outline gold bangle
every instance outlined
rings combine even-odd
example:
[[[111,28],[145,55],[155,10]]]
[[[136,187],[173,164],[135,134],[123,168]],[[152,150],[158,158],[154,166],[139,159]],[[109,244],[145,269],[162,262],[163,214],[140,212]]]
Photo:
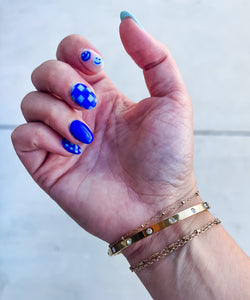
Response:
[[[153,254],[148,258],[143,260],[140,262],[135,266],[130,266],[130,270],[133,272],[142,270],[143,269],[152,265],[157,262],[161,259],[169,255],[173,252],[182,247],[187,243],[196,237],[205,232],[211,228],[215,225],[219,224],[222,222],[217,218],[214,219],[214,220],[203,227],[195,230],[189,234],[186,235],[177,241],[167,246],[167,247],[160,251]]]
[[[158,212],[156,216],[153,217],[149,220],[146,223],[142,224],[135,229],[128,233],[127,233],[120,238],[119,240],[112,244],[116,244],[119,241],[123,240],[128,237],[133,235],[144,228],[149,226],[151,224],[156,222],[153,222],[163,218],[164,217],[168,214],[177,210],[177,209],[182,207],[183,205],[197,197],[199,197],[199,191],[196,191],[193,195],[186,199],[184,199],[177,201],[175,205],[171,207],[166,207],[162,210]]]
[[[159,231],[187,218],[199,213],[210,208],[208,202],[204,202],[197,205],[191,207],[182,211],[163,220],[142,230],[131,236],[121,240],[115,244],[109,245],[108,254],[111,256],[119,254],[119,253],[133,244]]]

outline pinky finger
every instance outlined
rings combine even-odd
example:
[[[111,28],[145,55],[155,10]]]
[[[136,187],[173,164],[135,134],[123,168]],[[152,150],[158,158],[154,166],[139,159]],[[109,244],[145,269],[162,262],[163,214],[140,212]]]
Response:
[[[71,154],[80,154],[81,150],[80,146],[71,143],[63,138],[49,127],[42,123],[38,122],[33,122],[24,124],[16,128],[13,132],[11,138],[16,152],[22,162],[31,175],[38,170],[43,163],[47,157],[49,153],[53,154],[68,157],[73,155]]]

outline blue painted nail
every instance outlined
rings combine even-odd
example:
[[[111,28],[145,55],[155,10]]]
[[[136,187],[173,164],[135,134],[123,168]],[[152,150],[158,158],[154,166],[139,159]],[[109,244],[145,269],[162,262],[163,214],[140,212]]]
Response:
[[[65,149],[69,152],[75,154],[81,154],[81,149],[79,145],[74,144],[67,140],[68,139],[63,138],[62,140],[62,144]]]
[[[120,17],[121,21],[125,19],[126,18],[132,18],[137,24],[139,26],[143,29],[143,27],[139,21],[130,13],[127,11],[123,11],[120,13]]]
[[[79,121],[80,120],[74,120],[70,125],[70,131],[73,136],[77,139],[83,143],[88,144],[90,144],[93,140],[93,135],[91,131],[84,123]]]
[[[74,101],[80,106],[86,109],[91,109],[95,107],[97,102],[95,94],[85,85],[81,83],[78,83],[74,85],[71,91],[71,96]]]
[[[94,64],[92,65],[98,66],[102,66],[102,68],[104,63],[103,60],[98,53],[93,50],[87,49],[85,49],[81,54],[81,58],[83,62],[87,62],[90,61]]]

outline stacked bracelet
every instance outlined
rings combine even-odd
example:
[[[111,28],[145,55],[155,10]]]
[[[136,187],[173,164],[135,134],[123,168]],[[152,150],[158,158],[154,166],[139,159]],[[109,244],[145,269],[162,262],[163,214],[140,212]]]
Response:
[[[148,267],[157,262],[161,259],[169,255],[173,252],[182,247],[187,243],[196,237],[205,232],[214,226],[219,224],[222,222],[217,218],[214,219],[214,220],[203,227],[199,229],[197,229],[191,232],[191,233],[184,236],[175,242],[167,246],[167,247],[160,251],[153,254],[148,258],[140,262],[135,266],[130,266],[130,269],[132,272],[139,271],[147,267]]]
[[[111,256],[119,254],[119,253],[133,244],[155,233],[176,223],[192,216],[206,210],[210,208],[207,202],[203,202],[203,203],[198,204],[182,211],[165,219],[138,232],[131,236],[126,237],[125,239],[123,238],[115,244],[109,245],[108,254]]]
[[[128,233],[122,236],[119,241],[122,240],[126,239],[128,237],[133,235],[139,231],[145,228],[154,223],[158,220],[163,218],[165,216],[171,214],[176,211],[184,205],[190,201],[198,197],[199,197],[199,191],[196,191],[193,195],[188,198],[180,200],[177,201],[175,205],[170,207],[166,207],[159,212],[158,212],[156,216],[153,217],[145,223],[140,225],[140,226]],[[117,243],[112,243],[115,244]]]

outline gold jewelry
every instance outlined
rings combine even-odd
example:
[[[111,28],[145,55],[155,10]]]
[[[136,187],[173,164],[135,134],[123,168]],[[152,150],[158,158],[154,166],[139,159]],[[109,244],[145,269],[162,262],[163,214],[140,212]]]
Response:
[[[125,240],[126,238],[131,236],[140,231],[144,228],[149,226],[151,224],[156,220],[161,219],[166,215],[175,211],[181,207],[188,202],[200,196],[199,193],[198,189],[193,195],[188,198],[176,201],[175,205],[170,207],[169,206],[158,212],[156,216],[153,217],[149,220],[146,223],[142,224],[135,229],[128,233],[127,233],[120,238],[120,239],[113,243],[112,244],[112,245],[116,244],[121,241]],[[111,250],[110,249],[111,245],[109,245],[108,253],[111,257],[113,255]]]
[[[130,236],[133,235],[144,228],[147,227],[155,221],[162,218],[168,214],[178,209],[191,200],[197,197],[199,197],[199,191],[196,191],[192,196],[186,199],[177,201],[175,206],[170,207],[166,207],[155,216],[150,219],[150,220],[143,224],[142,224],[138,227],[132,231],[122,236],[117,242],[113,243],[114,244],[115,244],[120,241],[125,239]]]
[[[205,232],[215,225],[219,224],[222,222],[217,218],[211,222],[203,227],[195,230],[189,234],[186,235],[177,241],[169,245],[165,248],[162,250],[151,255],[150,257],[146,259],[141,261],[140,263],[135,266],[130,266],[130,269],[132,272],[139,271],[157,262],[161,259],[169,255],[173,252],[177,250],[179,248],[184,246],[185,244],[201,234]]]
[[[191,207],[182,211],[163,220],[140,231],[133,235],[114,244],[110,245],[109,246],[108,253],[110,256],[119,254],[122,251],[136,242],[137,242],[151,235],[180,221],[199,213],[210,208],[207,202],[204,202],[197,205]]]

